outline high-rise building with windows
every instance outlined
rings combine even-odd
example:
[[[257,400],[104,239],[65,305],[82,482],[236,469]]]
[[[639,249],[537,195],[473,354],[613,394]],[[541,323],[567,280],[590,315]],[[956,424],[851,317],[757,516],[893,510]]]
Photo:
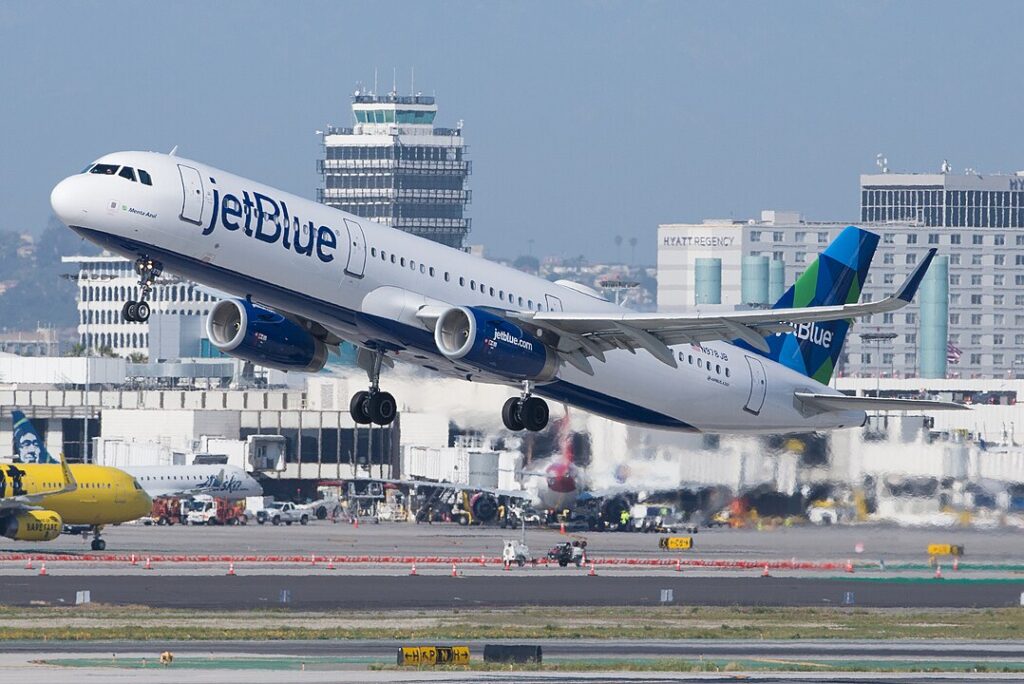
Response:
[[[349,128],[328,127],[322,134],[325,157],[317,161],[323,184],[316,193],[319,202],[455,248],[463,248],[472,222],[463,214],[472,197],[466,185],[471,169],[460,121],[455,128],[434,128],[437,106],[434,97],[421,95],[401,96],[394,92],[382,96],[357,90],[352,102],[354,125]]]
[[[989,228],[1024,228],[1024,172],[1012,175],[955,174],[948,172],[948,164],[943,165],[944,172],[936,174],[916,173],[886,173],[860,175],[861,221],[867,223],[901,222],[931,227],[962,228],[966,227]]]

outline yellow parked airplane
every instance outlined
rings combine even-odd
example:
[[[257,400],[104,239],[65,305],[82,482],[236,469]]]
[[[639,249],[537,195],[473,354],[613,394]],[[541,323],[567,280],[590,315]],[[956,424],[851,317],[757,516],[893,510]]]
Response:
[[[92,550],[104,550],[106,545],[101,536],[103,526],[137,519],[151,511],[151,499],[131,475],[115,468],[88,464],[69,466],[62,455],[59,464],[12,463],[0,465],[0,534],[15,540],[36,541],[49,541],[60,535],[65,526],[80,527],[93,532]]]

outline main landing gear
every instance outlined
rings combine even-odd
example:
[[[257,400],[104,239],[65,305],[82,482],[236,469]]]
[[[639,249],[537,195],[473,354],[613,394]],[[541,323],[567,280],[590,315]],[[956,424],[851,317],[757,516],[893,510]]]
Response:
[[[106,549],[106,542],[101,538],[102,526],[94,526],[92,530],[93,536],[94,537],[91,543],[91,549],[94,551],[102,551]]]
[[[502,409],[502,420],[505,427],[511,431],[520,431],[524,429],[535,432],[542,430],[547,426],[549,417],[549,409],[546,402],[541,398],[532,396],[532,383],[525,381],[522,396],[510,398],[504,405]]]
[[[397,415],[397,404],[392,394],[379,390],[379,379],[381,367],[383,360],[383,352],[372,352],[372,360],[367,370],[370,380],[370,390],[357,392],[350,401],[350,413],[355,423],[366,425],[372,423],[383,426],[391,424]]]
[[[162,264],[147,257],[141,257],[134,262],[135,272],[139,275],[140,301],[136,302],[132,300],[126,301],[122,309],[122,317],[127,322],[147,322],[151,312],[150,304],[146,301],[156,280],[162,274]]]

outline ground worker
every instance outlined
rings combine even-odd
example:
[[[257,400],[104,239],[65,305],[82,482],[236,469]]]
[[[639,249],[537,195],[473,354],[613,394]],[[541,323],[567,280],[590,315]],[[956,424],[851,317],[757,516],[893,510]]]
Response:
[[[623,531],[627,531],[630,519],[630,515],[627,510],[623,510],[620,515],[620,529]]]

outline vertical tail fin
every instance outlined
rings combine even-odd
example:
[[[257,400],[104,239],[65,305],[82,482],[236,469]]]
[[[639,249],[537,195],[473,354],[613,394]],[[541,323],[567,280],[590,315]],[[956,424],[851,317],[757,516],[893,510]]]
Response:
[[[51,456],[47,450],[43,440],[29,419],[19,410],[12,410],[12,416],[14,443],[14,461],[24,463],[58,463],[59,461]]]
[[[798,308],[848,304],[858,302],[879,239],[878,235],[849,225],[839,235],[772,308]],[[793,333],[779,334],[766,338],[771,351],[764,355],[823,384],[828,383],[837,364],[851,320],[839,320],[796,325]]]

